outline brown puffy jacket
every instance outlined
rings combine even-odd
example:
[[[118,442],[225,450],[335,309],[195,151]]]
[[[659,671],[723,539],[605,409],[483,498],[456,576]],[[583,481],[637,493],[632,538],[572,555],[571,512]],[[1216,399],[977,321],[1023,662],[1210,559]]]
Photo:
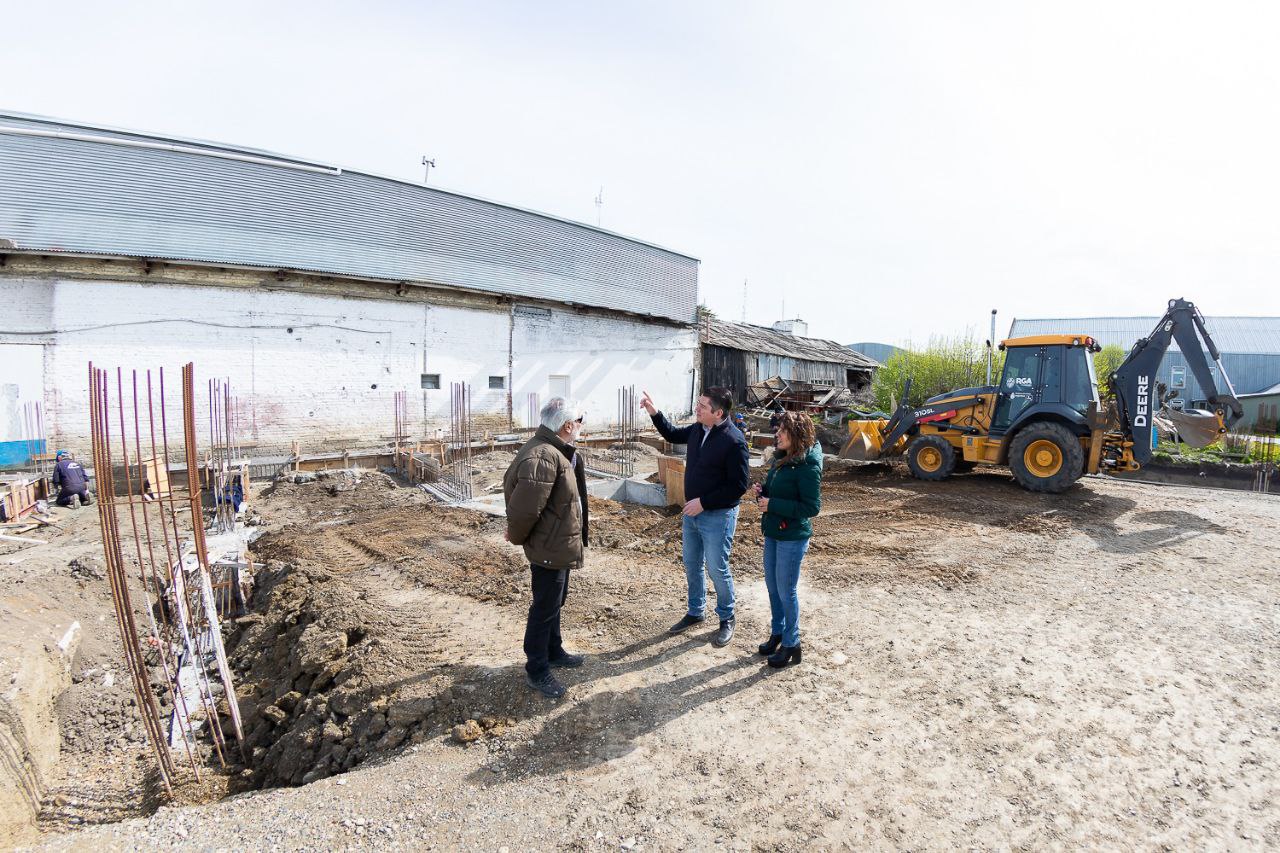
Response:
[[[522,446],[503,477],[509,539],[512,543],[522,545],[531,564],[551,569],[579,569],[583,562],[583,551],[587,536],[587,515],[585,498],[585,473],[582,459],[575,456],[573,449],[546,427],[539,427],[534,436]]]

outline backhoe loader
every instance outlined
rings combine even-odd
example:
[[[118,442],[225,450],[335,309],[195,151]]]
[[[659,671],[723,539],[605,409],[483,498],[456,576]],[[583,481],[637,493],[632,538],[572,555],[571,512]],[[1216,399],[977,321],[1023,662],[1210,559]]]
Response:
[[[848,421],[849,437],[839,456],[864,461],[904,457],[913,477],[936,482],[981,464],[1008,465],[1018,483],[1032,492],[1063,492],[1084,474],[1134,472],[1149,461],[1157,441],[1156,418],[1169,420],[1183,443],[1199,448],[1215,441],[1244,414],[1199,311],[1190,302],[1175,298],[1151,334],[1137,342],[1111,377],[1109,394],[1101,400],[1092,357],[1102,347],[1086,334],[1045,335],[1007,339],[999,345],[1006,354],[1000,385],[965,388],[937,395],[914,407],[905,402],[887,419]],[[1178,410],[1168,407],[1163,386],[1156,383],[1157,370],[1172,341],[1176,341],[1212,410]],[[1206,348],[1225,390],[1221,392],[1206,358]],[[908,400],[909,379],[902,398]]]

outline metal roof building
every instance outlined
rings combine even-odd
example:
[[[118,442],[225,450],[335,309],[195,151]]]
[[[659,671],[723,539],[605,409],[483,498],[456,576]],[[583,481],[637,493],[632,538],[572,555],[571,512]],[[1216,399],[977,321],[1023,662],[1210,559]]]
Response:
[[[881,366],[876,360],[832,341],[813,338],[776,328],[708,319],[699,325],[705,386],[720,386],[735,389],[744,400],[747,386],[773,377],[846,387],[855,391],[869,387],[874,371]],[[793,321],[801,331],[807,329],[801,321]]]
[[[904,351],[901,347],[890,344],[875,342],[860,342],[847,345],[849,349],[867,356],[882,364],[886,363],[894,354]]]
[[[692,410],[690,380],[699,352],[696,318],[698,261],[686,255],[580,223],[433,187],[260,150],[0,112],[0,466],[26,464],[31,450],[25,412],[42,406],[47,439],[88,452],[88,362],[131,369],[193,363],[236,388],[239,441],[267,453],[298,446],[333,450],[381,444],[389,435],[431,439],[454,422],[454,394],[467,387],[475,428],[495,433],[536,426],[542,402],[556,396],[576,398],[598,429],[618,419],[618,393],[643,375],[645,386],[679,413]]]
[[[1117,344],[1127,351],[1140,339],[1150,334],[1160,319],[1156,316],[1137,317],[1097,317],[1030,319],[1013,319],[1008,337],[1033,335],[1083,332],[1094,337],[1104,345]],[[1206,325],[1220,351],[1226,353],[1280,355],[1280,317],[1215,317],[1205,317]],[[1176,341],[1170,348],[1176,349]]]
[[[1206,327],[1222,355],[1222,364],[1237,394],[1242,395],[1258,392],[1280,383],[1280,317],[1211,317],[1205,317]],[[1045,334],[1067,334],[1080,333],[1092,336],[1105,346],[1115,344],[1128,352],[1137,341],[1152,332],[1161,318],[1150,317],[1103,317],[1016,319],[1011,324],[1009,338]],[[1162,362],[1157,378],[1172,390],[1178,390],[1180,399],[1194,403],[1204,400],[1205,396],[1174,343]],[[1210,369],[1216,376],[1217,368]]]
[[[696,318],[698,261],[692,257],[581,223],[405,181],[248,148],[148,134],[14,113],[0,113],[0,250],[185,261],[216,265],[279,269],[456,288],[597,307],[689,324]]]

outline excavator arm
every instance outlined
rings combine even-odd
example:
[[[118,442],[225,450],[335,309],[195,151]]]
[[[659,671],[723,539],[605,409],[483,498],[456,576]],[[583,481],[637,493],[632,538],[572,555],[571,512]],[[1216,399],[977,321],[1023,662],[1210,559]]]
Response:
[[[1207,330],[1203,317],[1193,304],[1183,299],[1174,299],[1151,334],[1135,343],[1127,357],[1115,371],[1112,385],[1116,398],[1119,427],[1126,444],[1131,443],[1132,460],[1140,466],[1150,460],[1153,447],[1154,418],[1162,404],[1157,390],[1156,379],[1158,368],[1172,341],[1176,341],[1183,357],[1213,410],[1208,412],[1196,410],[1166,414],[1188,435],[1194,435],[1204,444],[1225,432],[1243,416],[1243,409],[1221,364],[1220,354]],[[1208,358],[1213,360],[1225,389],[1220,391],[1211,371]]]

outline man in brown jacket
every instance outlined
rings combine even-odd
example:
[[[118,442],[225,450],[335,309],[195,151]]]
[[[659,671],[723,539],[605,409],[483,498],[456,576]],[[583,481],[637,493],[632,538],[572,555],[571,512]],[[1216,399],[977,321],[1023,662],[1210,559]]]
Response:
[[[568,592],[570,571],[581,567],[588,536],[588,511],[584,463],[573,446],[581,431],[585,415],[577,404],[556,396],[541,410],[541,425],[531,439],[522,446],[504,476],[508,541],[522,546],[531,565],[532,597],[524,639],[527,684],[550,698],[559,698],[566,690],[551,672],[551,667],[577,667],[583,664],[583,656],[570,654],[563,649],[559,615]]]

